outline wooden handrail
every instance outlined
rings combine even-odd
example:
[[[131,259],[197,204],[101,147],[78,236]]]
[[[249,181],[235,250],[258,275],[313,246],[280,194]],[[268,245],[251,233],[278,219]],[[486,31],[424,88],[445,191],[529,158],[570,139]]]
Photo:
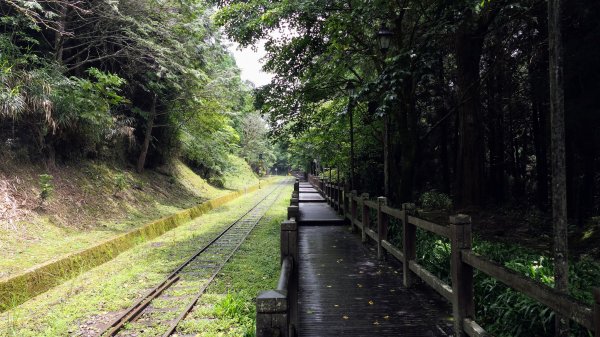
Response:
[[[462,252],[462,260],[473,267],[491,277],[501,282],[507,286],[545,305],[554,311],[580,324],[590,330],[594,329],[594,321],[592,309],[564,294],[542,283],[526,277],[518,273],[495,262],[480,256],[472,251]]]
[[[288,256],[283,259],[283,261],[281,265],[281,270],[279,279],[277,287],[277,290],[283,292],[287,293],[290,281],[292,271],[293,267],[293,259],[289,256]]]
[[[594,306],[591,308],[567,295],[539,282],[518,273],[472,252],[471,225],[470,217],[462,215],[450,217],[451,226],[437,224],[410,214],[410,204],[403,205],[403,210],[388,206],[385,201],[381,203],[366,199],[355,191],[349,193],[341,188],[340,207],[344,206],[344,218],[349,218],[352,229],[359,228],[363,239],[370,238],[377,242],[379,257],[383,257],[383,253],[387,253],[404,264],[404,284],[411,287],[412,277],[417,276],[453,304],[453,312],[456,336],[490,336],[474,319],[473,273],[475,269],[501,282],[515,290],[547,306],[552,310],[572,320],[593,331],[596,337],[600,337],[600,288],[594,288]],[[440,280],[415,261],[416,242],[415,227],[451,240],[451,263],[452,287]],[[398,249],[387,239],[388,221],[390,217],[401,221],[403,225],[403,250]],[[377,211],[377,231],[372,230],[365,222],[365,208]],[[321,180],[313,176],[311,182],[319,192],[324,193],[320,188]],[[362,212],[363,220],[358,220],[358,212]],[[329,184],[329,190],[335,189],[334,184]]]
[[[278,336],[285,337],[295,337],[298,318],[298,270],[297,266],[299,253],[298,246],[298,225],[296,220],[298,215],[298,206],[290,206],[288,209],[288,220],[282,222],[280,229],[280,246],[281,268],[278,284],[276,289],[262,292],[256,297],[256,337],[262,337]],[[298,181],[294,189],[298,189]]]

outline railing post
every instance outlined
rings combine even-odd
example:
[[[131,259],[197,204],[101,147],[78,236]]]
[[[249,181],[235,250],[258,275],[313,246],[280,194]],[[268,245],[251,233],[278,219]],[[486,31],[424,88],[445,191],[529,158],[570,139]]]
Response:
[[[357,192],[356,190],[352,190],[350,194],[350,198],[351,218],[350,220],[351,224],[351,232],[355,233],[355,221],[357,218],[357,204],[355,198],[357,196]]]
[[[281,224],[280,249],[281,262],[287,257],[291,257],[293,262],[293,266],[288,287],[288,293],[287,293],[289,321],[290,325],[289,330],[289,336],[293,336],[297,325],[298,311],[298,284],[299,276],[298,271],[299,263],[298,230],[297,221],[285,221]]]
[[[366,229],[369,228],[370,217],[369,210],[368,206],[364,202],[369,199],[369,194],[367,193],[363,193],[360,198],[361,200],[361,208],[362,226],[361,239],[363,243],[367,242],[368,238],[366,233]]]
[[[288,209],[287,219],[291,219],[293,218],[297,221],[299,221],[299,206],[289,206]]]
[[[593,313],[594,317],[595,337],[600,337],[600,288],[595,288],[593,289],[594,301],[594,311]]]
[[[344,204],[343,197],[343,186],[344,186],[338,179],[338,195],[337,193],[338,209],[337,207],[338,214],[342,214],[342,208],[344,207],[343,202]]]
[[[336,182],[334,185],[333,181],[331,184],[332,188],[332,192],[331,203],[334,210],[337,210],[338,205],[336,203],[338,199],[338,187]]]
[[[294,192],[295,192],[299,193],[299,179],[296,179],[294,185]]]
[[[349,194],[350,196],[349,188],[348,184],[344,181],[344,192],[342,197],[343,199],[343,213],[344,219],[346,219],[348,214],[350,214],[350,207]]]
[[[462,261],[462,252],[471,250],[472,242],[471,217],[467,215],[458,214],[460,215],[450,216],[451,242],[451,267],[453,308],[453,312],[455,336],[460,337],[466,336],[463,327],[463,322],[465,318],[473,318],[474,314],[473,268]]]
[[[257,296],[256,303],[256,337],[273,337],[278,336],[285,337],[289,337],[289,318],[287,314],[288,308],[288,301],[286,295],[276,290],[263,291]]]
[[[377,247],[378,259],[382,260],[385,256],[385,252],[381,244],[382,240],[388,240],[388,229],[389,221],[388,217],[386,213],[382,212],[382,207],[387,205],[387,197],[378,197],[377,202],[378,200],[377,217]]]
[[[409,268],[410,262],[416,259],[416,227],[408,222],[408,216],[414,213],[415,205],[411,203],[404,203],[402,206],[403,245],[403,253],[404,257],[403,270],[403,282],[405,287],[412,287],[415,281],[415,276]]]

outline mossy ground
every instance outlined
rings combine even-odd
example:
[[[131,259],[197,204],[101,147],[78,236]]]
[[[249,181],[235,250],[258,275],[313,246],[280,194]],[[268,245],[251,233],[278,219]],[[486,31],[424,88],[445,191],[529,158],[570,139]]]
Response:
[[[73,166],[63,166],[55,172],[49,172],[53,177],[54,193],[47,202],[41,203],[38,175],[45,172],[42,168],[30,165],[4,164],[0,166],[0,257],[0,279],[13,275],[60,256],[92,246],[97,243],[133,229],[150,221],[195,205],[201,202],[227,194],[233,189],[255,184],[258,180],[242,159],[235,161],[231,169],[236,175],[225,176],[225,188],[214,188],[181,162],[175,162],[170,167],[138,174],[129,170],[92,162],[86,162]]]
[[[265,188],[239,198],[163,235],[153,240],[136,246],[108,262],[64,283],[10,311],[0,314],[0,336],[84,336],[93,335],[93,330],[108,320],[111,315],[131,305],[134,300],[157,283],[194,251],[207,242],[233,220],[248,210],[269,188]],[[240,291],[247,291],[250,299],[255,290],[274,287],[278,266],[274,263],[274,271],[258,277],[254,282],[263,282],[244,288],[240,286]],[[276,242],[277,238],[274,216],[270,215],[260,225],[259,230],[263,231],[263,223],[269,223]],[[285,216],[285,206],[289,201],[281,199],[269,214],[273,213],[275,209]],[[282,194],[282,199],[288,199],[292,187],[286,187],[290,189]],[[276,263],[278,246],[273,245],[272,248]],[[259,249],[265,249],[266,244],[254,243]],[[229,266],[224,270],[223,280],[228,279],[227,273]],[[238,252],[237,256],[246,254]],[[260,270],[258,263],[256,271]]]

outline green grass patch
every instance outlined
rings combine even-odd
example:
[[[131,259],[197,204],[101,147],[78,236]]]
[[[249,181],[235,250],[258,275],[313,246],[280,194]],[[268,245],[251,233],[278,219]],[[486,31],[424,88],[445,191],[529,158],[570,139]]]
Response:
[[[255,299],[259,292],[276,287],[280,271],[279,257],[280,251],[280,224],[286,218],[289,201],[293,187],[288,187],[283,193],[281,199],[274,204],[228,264],[224,268],[207,291],[207,295],[201,298],[199,304],[179,328],[179,333],[194,334],[205,337],[228,336],[255,336]]]

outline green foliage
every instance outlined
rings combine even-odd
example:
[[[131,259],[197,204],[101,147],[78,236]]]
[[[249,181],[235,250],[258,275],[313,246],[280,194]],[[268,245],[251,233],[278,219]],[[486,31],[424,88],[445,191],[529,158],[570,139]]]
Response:
[[[538,302],[509,288],[497,280],[488,277],[480,273],[475,274],[475,300],[477,307],[477,318],[481,325],[488,331],[495,335],[505,337],[544,336],[553,334],[553,324],[554,313],[546,307]],[[554,285],[554,272],[552,259],[516,245],[501,243],[493,243],[474,239],[474,251],[521,274],[551,287]],[[450,254],[450,245],[447,239],[442,239],[432,234],[418,229],[417,234],[417,257],[420,263],[435,275],[446,283],[450,283],[450,272],[449,268]],[[570,265],[570,294],[589,305],[593,304],[591,290],[600,276],[600,264],[586,257]],[[588,336],[587,332],[579,326],[573,326],[572,330],[573,336]]]
[[[224,318],[233,319],[238,325],[245,326],[252,328],[254,324],[255,309],[247,299],[249,297],[236,293],[228,293],[215,307],[215,313],[218,318]],[[250,335],[252,329],[247,329],[251,331],[246,332],[246,336]]]
[[[236,154],[240,147],[243,119],[253,110],[252,93],[249,85],[241,82],[239,69],[221,41],[220,31],[213,26],[212,9],[204,1],[158,1],[154,0],[86,1],[76,4],[56,0],[44,1],[15,1],[3,6],[7,14],[0,19],[0,32],[0,144],[8,139],[18,146],[27,146],[42,159],[81,157],[90,154],[117,153],[114,157],[135,156],[144,140],[144,129],[149,118],[154,120],[148,157],[152,165],[158,165],[183,152],[185,158],[208,176],[221,176],[228,166],[228,155]],[[153,117],[149,113],[151,97],[156,97],[156,110]],[[65,28],[69,30],[58,41],[55,32]],[[86,27],[85,31],[71,31],[72,27]],[[9,129],[1,128],[7,121],[14,125]],[[263,137],[263,147],[270,148],[269,142]],[[62,18],[59,12],[63,8],[66,12]]]
[[[54,191],[53,176],[48,174],[41,174],[39,176],[40,198],[42,201],[46,201],[50,199]]]
[[[423,193],[419,199],[420,204],[427,210],[450,210],[453,208],[453,204],[452,200],[450,196],[444,193],[433,190]]]
[[[116,191],[121,191],[125,190],[128,186],[129,184],[126,175],[122,173],[119,173],[114,176],[114,185],[116,189]]]

